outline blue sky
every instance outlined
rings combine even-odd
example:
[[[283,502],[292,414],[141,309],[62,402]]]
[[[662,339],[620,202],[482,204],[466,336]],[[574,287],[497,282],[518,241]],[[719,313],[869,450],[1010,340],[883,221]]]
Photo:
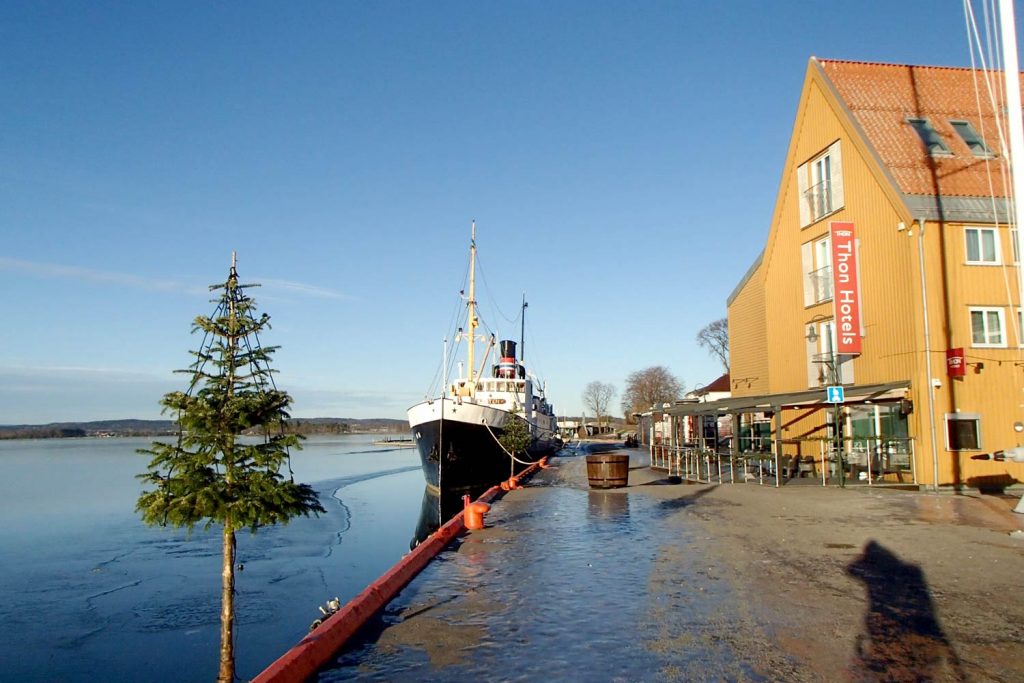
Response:
[[[690,387],[712,381],[722,369],[693,339],[702,326],[726,314],[726,299],[764,244],[808,57],[959,66],[971,63],[961,4],[916,0],[897,3],[597,2],[2,3],[0,16],[0,424],[160,416],[159,397],[184,383],[172,370],[186,366],[199,338],[190,334],[192,318],[212,311],[205,285],[224,280],[235,249],[242,279],[264,284],[254,295],[274,325],[263,341],[277,346],[278,385],[293,393],[295,416],[399,417],[430,388],[465,270],[471,219],[477,220],[483,314],[501,336],[519,337],[515,313],[523,291],[528,299],[527,361],[546,381],[559,414],[579,414],[583,386],[595,379],[622,387],[630,371],[663,364]]]

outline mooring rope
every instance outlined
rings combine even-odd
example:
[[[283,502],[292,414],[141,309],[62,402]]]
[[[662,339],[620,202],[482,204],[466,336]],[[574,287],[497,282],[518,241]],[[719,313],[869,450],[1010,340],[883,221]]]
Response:
[[[482,420],[482,423],[495,441],[504,452],[509,455],[510,458],[517,463],[529,466],[535,464],[540,461],[523,461],[516,458],[512,452],[508,451],[496,436],[486,421]]]

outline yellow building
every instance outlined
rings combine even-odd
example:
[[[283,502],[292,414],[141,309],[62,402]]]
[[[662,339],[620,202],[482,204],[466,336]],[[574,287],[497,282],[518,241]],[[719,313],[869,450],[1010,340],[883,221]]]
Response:
[[[765,248],[728,300],[732,396],[716,409],[740,417],[738,451],[769,450],[783,462],[797,457],[812,464],[817,476],[838,477],[837,453],[842,453],[844,475],[853,481],[902,482],[961,486],[1024,479],[1024,465],[970,458],[1024,443],[1024,359],[1022,355],[1016,234],[1007,227],[1007,168],[999,143],[1001,102],[990,104],[985,83],[1002,75],[965,69],[830,61],[810,59]],[[827,385],[844,387],[843,403],[826,401]]]

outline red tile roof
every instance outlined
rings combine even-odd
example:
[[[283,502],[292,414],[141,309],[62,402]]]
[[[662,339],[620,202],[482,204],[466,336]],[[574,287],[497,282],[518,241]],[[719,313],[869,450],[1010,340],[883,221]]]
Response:
[[[871,145],[904,194],[983,197],[1007,195],[1003,178],[1003,162],[994,110],[989,99],[985,79],[987,74],[997,91],[1003,91],[1002,72],[943,67],[818,60],[820,66],[860,126]],[[929,156],[918,134],[907,122],[907,118],[928,118],[953,156]],[[998,158],[990,160],[976,157],[950,124],[950,120],[968,120]]]
[[[695,394],[702,395],[713,392],[730,392],[731,388],[729,374],[725,373],[709,384],[694,392]]]

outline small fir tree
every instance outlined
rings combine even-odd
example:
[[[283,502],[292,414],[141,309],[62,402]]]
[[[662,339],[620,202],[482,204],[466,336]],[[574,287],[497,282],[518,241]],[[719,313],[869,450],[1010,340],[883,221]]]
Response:
[[[532,440],[529,422],[516,411],[507,417],[504,424],[502,434],[498,440],[501,445],[510,454],[510,476],[514,476],[515,457],[517,453],[525,453]]]
[[[219,681],[230,683],[234,681],[234,574],[237,530],[248,527],[253,533],[261,526],[288,522],[292,517],[325,512],[311,486],[294,482],[290,468],[290,447],[301,448],[299,435],[284,433],[291,396],[276,388],[269,363],[276,347],[261,347],[258,334],[269,327],[269,315],[256,316],[256,304],[243,290],[252,285],[239,285],[234,255],[227,282],[209,288],[220,293],[214,315],[196,317],[193,332],[202,331],[205,337],[189,369],[176,371],[192,375],[188,390],[171,392],[162,397],[163,411],[175,414],[180,432],[176,443],[155,442],[138,452],[151,456],[149,470],[137,478],[154,488],[143,491],[135,507],[147,524],[192,528],[202,523],[204,530],[219,523],[223,529],[222,595]],[[238,441],[243,433],[257,438]],[[287,465],[288,477],[281,474]]]

